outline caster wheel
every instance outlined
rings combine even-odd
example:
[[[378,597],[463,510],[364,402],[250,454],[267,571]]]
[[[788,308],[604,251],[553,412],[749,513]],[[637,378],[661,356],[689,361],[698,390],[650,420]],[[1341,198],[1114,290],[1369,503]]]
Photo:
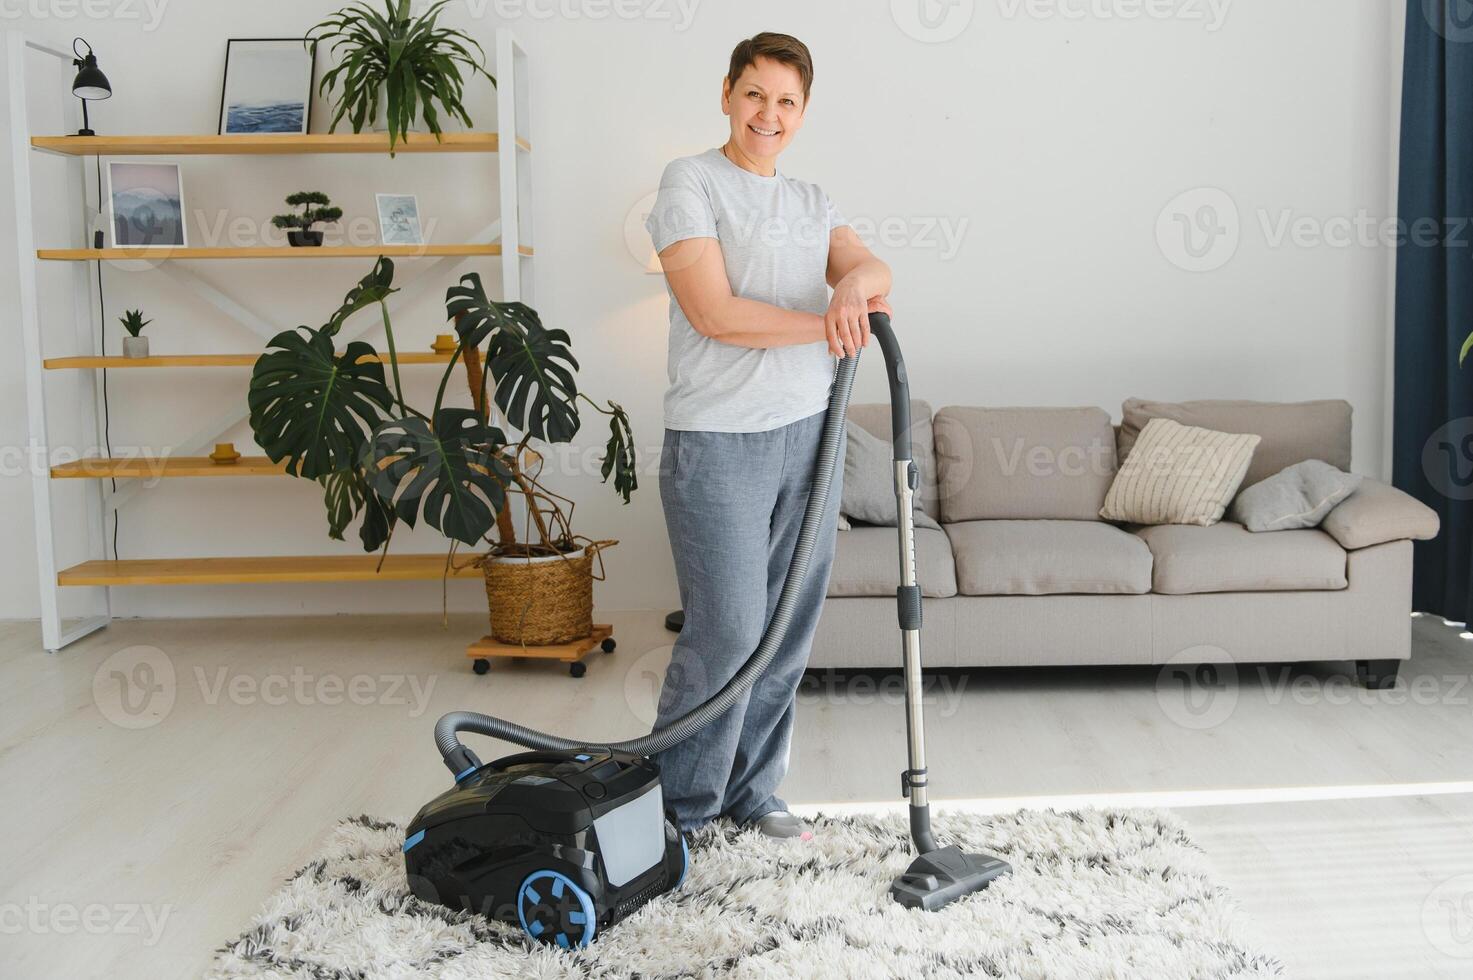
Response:
[[[581,662],[575,662],[570,664],[569,671],[570,675],[575,678],[580,678],[584,676],[587,669],[585,664]]]
[[[613,653],[617,645],[613,637],[607,637],[601,641],[601,650],[606,654]]]
[[[517,895],[518,919],[525,932],[537,941],[566,949],[586,947],[593,941],[597,925],[593,902],[589,894],[563,874],[552,870],[540,870],[532,873],[523,881]]]
[[[473,670],[476,675],[483,675],[489,672],[490,666],[489,660],[480,658],[474,660],[473,665]]]

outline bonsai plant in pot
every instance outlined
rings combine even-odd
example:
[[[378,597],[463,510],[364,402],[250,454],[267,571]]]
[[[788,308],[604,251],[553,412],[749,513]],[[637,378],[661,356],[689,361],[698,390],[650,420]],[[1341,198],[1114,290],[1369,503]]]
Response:
[[[393,261],[380,256],[371,272],[354,287],[323,326],[286,331],[273,338],[255,366],[249,388],[250,425],[262,450],[294,476],[320,482],[323,488],[330,535],[339,540],[355,520],[364,550],[386,552],[396,526],[424,521],[450,541],[447,569],[459,545],[480,549],[475,561],[486,581],[493,637],[505,643],[547,644],[588,637],[592,629],[592,583],[610,540],[594,540],[572,530],[573,502],[543,485],[544,454],[534,444],[569,444],[581,427],[580,404],[589,406],[610,420],[600,476],[628,503],[638,483],[628,414],[616,402],[597,403],[579,391],[574,358],[566,331],[544,328],[536,311],[523,304],[490,301],[477,274],[469,273],[447,291],[445,309],[454,323],[456,343],[431,405],[424,410],[406,403],[400,383],[398,355],[386,301],[393,289]],[[347,318],[373,305],[380,309],[387,349],[386,358],[362,340],[335,350],[335,337]],[[458,370],[464,373],[472,404],[465,408],[447,403],[450,381]],[[491,419],[493,402],[506,428]],[[513,502],[522,513],[519,529]]]
[[[343,213],[340,207],[330,206],[329,196],[320,191],[299,191],[288,196],[285,200],[289,206],[303,208],[301,214],[288,214],[273,216],[272,223],[276,228],[288,229],[288,241],[292,247],[313,247],[322,245],[324,234],[321,230],[314,230],[311,226],[318,223],[337,222]]]
[[[496,80],[484,68],[485,53],[478,43],[463,31],[438,26],[438,16],[448,0],[433,3],[419,17],[411,17],[411,0],[383,0],[383,12],[378,11],[362,0],[341,9],[309,31],[305,43],[329,42],[331,52],[339,57],[338,64],[322,76],[318,92],[327,98],[335,85],[340,87],[329,132],[346,117],[356,134],[367,125],[389,134],[390,156],[418,117],[438,141],[441,134],[439,111],[471,128],[472,122],[463,104],[464,82],[479,73],[495,84]]]
[[[119,319],[127,333],[122,342],[122,348],[123,356],[129,358],[145,358],[149,356],[149,347],[148,338],[142,335],[143,328],[149,324],[152,320],[144,320],[140,310],[129,310]]]

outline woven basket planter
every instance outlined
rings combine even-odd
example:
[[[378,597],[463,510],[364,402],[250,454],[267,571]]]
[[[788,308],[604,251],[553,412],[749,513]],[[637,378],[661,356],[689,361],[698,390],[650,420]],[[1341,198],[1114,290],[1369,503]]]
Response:
[[[480,561],[484,575],[490,615],[491,634],[496,641],[509,644],[542,645],[561,643],[588,637],[592,634],[593,580],[603,580],[601,550],[617,541],[601,541],[567,554],[540,557],[488,556]],[[600,575],[592,574],[595,555],[600,558]]]

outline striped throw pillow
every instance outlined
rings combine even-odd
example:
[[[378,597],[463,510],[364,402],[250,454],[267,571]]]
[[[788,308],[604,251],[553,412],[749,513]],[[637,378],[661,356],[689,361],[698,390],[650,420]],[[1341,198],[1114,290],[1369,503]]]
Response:
[[[1184,524],[1208,526],[1218,523],[1243,480],[1261,436],[1250,434],[1230,434],[1184,425],[1168,419],[1156,418],[1147,423],[1119,470],[1107,494],[1100,516],[1107,520],[1139,524]]]

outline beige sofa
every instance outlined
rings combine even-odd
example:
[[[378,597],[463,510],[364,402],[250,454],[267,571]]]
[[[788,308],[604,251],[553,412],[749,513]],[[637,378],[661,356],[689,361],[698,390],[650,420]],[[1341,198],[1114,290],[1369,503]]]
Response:
[[[1097,516],[1118,465],[1147,419],[1159,416],[1220,431],[1253,432],[1262,437],[1243,487],[1311,457],[1350,470],[1350,405],[1339,401],[1286,404],[1238,402],[1154,403],[1131,399],[1117,427],[1103,409],[994,409],[950,407],[933,414],[924,402],[913,403],[913,439],[923,507],[942,527],[916,529],[917,576],[923,593],[922,653],[927,667],[1138,664],[1335,660],[1355,662],[1364,683],[1388,685],[1410,652],[1411,540],[1431,538],[1439,530],[1436,513],[1399,490],[1368,479],[1317,528],[1254,534],[1229,520],[1211,527],[1181,526],[1135,527],[1104,522]],[[825,608],[813,645],[810,668],[870,668],[899,666],[900,643],[896,625],[897,547],[894,528],[858,525],[840,532]],[[888,405],[853,405],[849,419],[884,439],[890,439]]]

